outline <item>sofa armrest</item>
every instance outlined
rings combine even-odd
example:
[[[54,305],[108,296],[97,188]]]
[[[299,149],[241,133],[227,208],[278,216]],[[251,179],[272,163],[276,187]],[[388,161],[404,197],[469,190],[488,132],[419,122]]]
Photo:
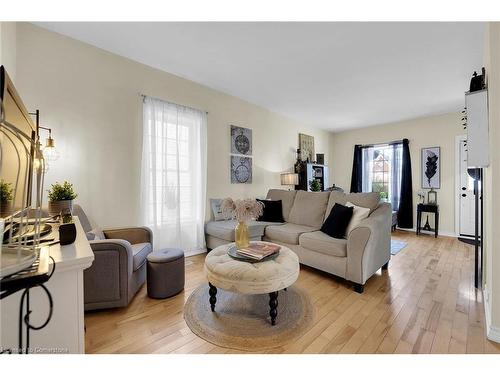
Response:
[[[89,241],[95,257],[92,266],[84,271],[84,290],[85,310],[89,310],[127,305],[129,290],[129,280],[132,276],[133,272],[133,252],[130,244],[127,240],[114,239],[112,240],[95,240]]]
[[[391,225],[392,221],[392,209],[390,203],[382,203],[372,213],[369,217],[365,219],[349,233],[347,245],[347,266],[346,279],[347,279],[359,284],[364,284],[368,278],[372,276],[376,271],[389,262],[390,258]]]
[[[120,239],[128,241],[130,244],[145,243],[150,243],[153,248],[153,235],[151,229],[147,227],[124,227],[122,228],[117,228],[107,229],[103,230],[106,239]]]

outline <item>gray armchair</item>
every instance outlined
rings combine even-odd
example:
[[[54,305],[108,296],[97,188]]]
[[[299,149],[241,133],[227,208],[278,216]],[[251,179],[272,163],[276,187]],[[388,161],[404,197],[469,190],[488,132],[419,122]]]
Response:
[[[103,230],[105,239],[97,239],[89,241],[95,257],[92,266],[84,271],[84,305],[85,311],[127,306],[146,280],[146,257],[153,249],[153,238],[151,230],[146,227],[129,227]],[[92,230],[89,220],[80,206],[74,205],[73,214],[79,218],[84,230],[88,232]]]

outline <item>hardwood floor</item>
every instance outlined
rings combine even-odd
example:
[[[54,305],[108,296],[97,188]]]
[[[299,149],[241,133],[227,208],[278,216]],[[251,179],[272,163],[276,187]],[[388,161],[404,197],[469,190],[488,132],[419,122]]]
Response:
[[[473,287],[473,247],[452,238],[443,237],[417,236],[409,232],[396,232],[392,238],[408,242],[407,247],[391,259],[389,270],[377,273],[367,283],[363,294],[354,293],[349,283],[302,265],[298,285],[309,291],[316,309],[315,320],[310,330],[295,342],[267,353],[500,353],[500,345],[486,339],[484,311],[481,292]],[[85,318],[86,326],[86,353],[238,353],[238,351],[218,347],[194,335],[184,322],[182,313],[185,300],[198,285],[206,281],[203,270],[204,255],[186,258],[186,286],[184,292],[172,298],[164,300],[148,299],[145,285],[127,308],[88,313]]]

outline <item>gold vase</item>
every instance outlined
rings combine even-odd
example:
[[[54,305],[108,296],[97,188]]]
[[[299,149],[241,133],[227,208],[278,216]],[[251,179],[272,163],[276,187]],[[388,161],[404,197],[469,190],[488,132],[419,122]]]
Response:
[[[241,221],[239,221],[235,229],[235,239],[236,247],[239,249],[245,248],[249,246],[249,235],[248,228],[245,222]]]

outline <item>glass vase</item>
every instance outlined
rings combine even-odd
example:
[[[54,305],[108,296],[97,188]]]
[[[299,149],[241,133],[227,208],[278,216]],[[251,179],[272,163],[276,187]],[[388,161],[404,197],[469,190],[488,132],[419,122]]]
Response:
[[[235,229],[235,241],[237,249],[240,249],[245,248],[249,246],[249,236],[248,227],[244,221],[239,221]]]

